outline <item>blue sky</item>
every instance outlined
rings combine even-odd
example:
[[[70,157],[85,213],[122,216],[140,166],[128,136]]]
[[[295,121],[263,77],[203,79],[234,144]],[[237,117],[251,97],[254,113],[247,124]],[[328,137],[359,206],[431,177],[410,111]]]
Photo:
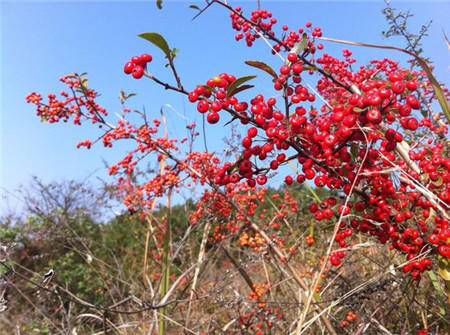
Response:
[[[2,1],[1,7],[1,86],[0,187],[13,192],[19,185],[28,183],[33,175],[46,181],[66,179],[105,178],[104,160],[111,163],[120,158],[123,152],[120,148],[111,151],[100,146],[89,151],[75,149],[75,143],[95,135],[95,131],[66,124],[50,125],[41,123],[35,115],[32,106],[25,103],[24,96],[33,90],[44,93],[58,92],[63,88],[57,79],[62,75],[71,72],[89,72],[89,85],[101,92],[100,102],[112,113],[119,110],[118,92],[122,89],[128,92],[135,92],[139,95],[130,102],[132,107],[139,108],[144,107],[156,116],[163,105],[169,103],[177,112],[169,112],[169,128],[174,137],[184,133],[185,119],[200,121],[199,116],[183,97],[162,91],[150,82],[144,80],[136,81],[122,73],[123,64],[130,56],[146,52],[153,54],[155,60],[151,66],[159,77],[170,78],[162,65],[162,54],[149,43],[135,36],[141,32],[154,31],[164,35],[171,46],[180,49],[177,64],[185,86],[190,88],[221,72],[229,72],[238,76],[246,74],[260,74],[243,64],[244,60],[259,59],[278,67],[279,60],[269,55],[267,46],[261,43],[250,49],[234,41],[228,15],[222,8],[214,6],[195,21],[190,20],[196,12],[188,7],[194,2],[165,1],[163,11],[157,10],[154,1],[128,2],[40,2]],[[381,12],[384,2],[345,2],[267,1],[261,0],[262,6],[272,11],[279,21],[293,27],[300,27],[308,20],[321,27],[325,36],[364,42],[403,45],[399,39],[384,40],[380,32],[387,27]],[[426,1],[416,2],[393,2],[394,7],[411,10],[415,15],[411,28],[416,29],[424,22],[433,19],[430,35],[425,42],[426,55],[435,61],[437,77],[448,84],[449,74],[449,53],[443,37],[443,30],[450,34],[448,19],[450,3]],[[399,53],[350,47],[359,61],[364,62],[371,58],[392,57],[403,59]],[[209,148],[220,149],[221,139],[229,133],[229,128],[208,127],[207,134]],[[337,54],[345,46],[326,44],[326,52]],[[254,8],[256,1],[248,1],[243,4],[244,9]],[[268,95],[271,91],[270,86],[259,89]],[[233,5],[243,3],[231,1]]]

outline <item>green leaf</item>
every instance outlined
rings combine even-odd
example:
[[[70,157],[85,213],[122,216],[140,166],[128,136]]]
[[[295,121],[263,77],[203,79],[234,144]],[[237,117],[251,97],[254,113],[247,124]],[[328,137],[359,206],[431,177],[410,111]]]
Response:
[[[145,32],[147,33],[142,33],[138,35],[140,37],[150,42],[159,48],[163,51],[167,58],[171,58],[171,50],[167,42],[162,35],[152,32]]]
[[[197,5],[193,4],[188,7],[194,9],[201,11],[199,10],[201,10]]]
[[[86,78],[82,78],[81,80],[81,84],[85,90],[86,89],[88,88],[88,79]]]
[[[156,4],[157,8],[161,10],[162,8],[162,0],[156,0]]]
[[[257,77],[253,75],[250,76],[246,76],[238,78],[233,82],[228,85],[227,90],[228,94],[226,95],[231,96],[234,91],[240,86],[244,83]]]
[[[427,271],[427,273],[434,288],[441,296],[445,296],[445,293],[442,287],[439,282],[437,277],[434,271]]]
[[[450,281],[450,271],[447,269],[442,267],[438,269],[438,274],[442,277],[444,281]]]
[[[302,37],[302,40],[298,46],[299,50],[298,52],[299,52],[303,51],[306,47],[308,42],[308,38],[306,33],[304,33]]]
[[[207,91],[212,92],[212,87],[211,87],[207,85],[202,85]]]
[[[180,50],[177,48],[173,48],[171,52],[172,58],[175,58],[178,54]]]
[[[304,71],[316,71],[317,69],[318,68],[314,66],[304,65],[303,67]]]
[[[319,293],[315,292],[313,295],[314,299],[318,302],[322,301],[321,300],[321,295]]]
[[[366,111],[367,108],[362,109],[358,107],[354,107],[353,110],[354,112],[361,113],[365,111]]]
[[[263,62],[259,61],[255,61],[249,60],[250,61],[245,61],[245,64],[259,69],[262,70],[270,75],[275,79],[278,77],[276,73],[270,66]]]
[[[252,88],[255,86],[253,85],[242,85],[238,87],[231,92],[228,92],[228,96],[236,95],[236,94],[248,89]]]

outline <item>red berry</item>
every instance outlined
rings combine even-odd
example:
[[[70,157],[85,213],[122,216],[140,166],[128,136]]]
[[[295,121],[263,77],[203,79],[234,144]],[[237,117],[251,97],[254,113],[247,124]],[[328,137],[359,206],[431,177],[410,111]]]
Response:
[[[388,128],[385,134],[386,139],[390,141],[393,141],[395,137],[396,133],[397,132],[393,129],[389,128],[389,130]]]
[[[400,105],[399,108],[399,112],[400,116],[409,116],[411,113],[411,107],[407,104],[403,105]]]
[[[256,182],[260,185],[262,185],[266,184],[267,180],[267,179],[266,175],[258,175],[256,178]]]
[[[403,93],[405,89],[405,85],[401,82],[399,81],[392,83],[392,90],[395,94],[399,94]]]
[[[293,63],[292,70],[295,74],[299,74],[303,71],[303,67],[302,63],[299,62],[294,64]]]
[[[267,104],[269,107],[273,107],[276,103],[276,99],[272,97],[267,100]]]
[[[245,148],[250,148],[252,144],[252,139],[249,137],[244,137],[242,141],[242,146]]]
[[[136,65],[141,65],[141,60],[138,56],[134,56],[131,58],[131,62]]]
[[[418,99],[413,95],[408,95],[406,98],[406,103],[413,109],[419,109],[420,107],[420,103]]]
[[[450,258],[450,246],[446,245],[440,245],[438,248],[438,252],[439,252],[441,256],[448,258]]]
[[[297,61],[298,60],[298,56],[294,53],[289,53],[287,58],[289,62],[291,62],[292,63]]]
[[[293,180],[292,176],[289,176],[289,175],[285,177],[285,183],[288,185],[292,185],[293,181]]]
[[[193,92],[190,92],[188,96],[188,100],[191,102],[193,102],[197,101],[199,95],[198,94],[196,91],[191,91]]]
[[[221,111],[222,107],[221,103],[217,101],[213,101],[211,104],[211,110],[215,112]]]
[[[135,64],[131,62],[127,62],[124,66],[124,69],[123,70],[125,74],[131,74],[135,66]]]
[[[381,112],[377,109],[376,110],[375,108],[368,111],[367,110],[366,117],[367,119],[370,123],[375,124],[379,124],[382,120]]]
[[[138,79],[142,78],[142,77],[144,74],[144,68],[142,66],[138,65],[134,66],[132,73],[133,78]]]
[[[209,109],[209,104],[207,100],[200,100],[197,105],[197,108],[198,112],[202,113],[206,113]]]
[[[397,145],[397,143],[393,141],[389,141],[389,143],[388,141],[385,147],[386,151],[390,152],[394,150],[395,150],[395,149]]]
[[[413,118],[409,118],[407,124],[407,128],[414,131],[415,130],[419,127],[419,123],[418,123],[417,119]]]
[[[417,82],[416,82],[412,80],[406,82],[406,87],[411,91],[415,91],[417,88]]]
[[[272,162],[271,160],[270,167],[273,171],[274,170],[278,169],[279,165],[279,162],[277,160],[273,160]]]
[[[290,67],[288,65],[284,65],[280,67],[280,73],[284,75],[286,75],[290,74]]]
[[[429,243],[436,245],[439,243],[439,239],[437,235],[435,234],[430,234],[428,238]]]
[[[220,118],[218,113],[216,112],[210,112],[207,116],[207,122],[211,124],[216,124],[219,120]]]
[[[402,76],[396,73],[391,73],[388,77],[389,81],[393,82],[397,82],[401,80],[402,78]]]
[[[152,61],[152,56],[148,54],[143,54],[139,57],[141,62],[145,64]]]
[[[341,265],[341,260],[335,255],[331,255],[330,258],[330,262],[333,266],[337,266]]]
[[[254,138],[257,134],[258,132],[257,128],[253,127],[252,127],[248,129],[247,134],[250,138]]]

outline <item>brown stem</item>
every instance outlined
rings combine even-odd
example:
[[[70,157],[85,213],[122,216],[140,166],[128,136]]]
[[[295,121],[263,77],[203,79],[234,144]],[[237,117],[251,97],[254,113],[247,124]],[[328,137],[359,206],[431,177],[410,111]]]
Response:
[[[169,63],[169,66],[171,69],[177,83],[177,87],[181,90],[184,91],[183,84],[182,86],[181,80],[178,74],[174,64],[173,58],[172,54],[168,59]]]

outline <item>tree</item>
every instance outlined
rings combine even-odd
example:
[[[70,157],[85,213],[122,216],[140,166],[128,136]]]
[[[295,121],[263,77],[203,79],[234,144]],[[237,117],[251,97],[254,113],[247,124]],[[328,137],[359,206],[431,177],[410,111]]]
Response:
[[[352,42],[323,37],[322,29],[307,22],[304,27],[292,29],[285,25],[277,29],[277,21],[269,11],[257,8],[247,17],[240,7],[233,8],[226,1],[213,0],[204,7],[218,6],[229,12],[236,40],[243,41],[250,47],[260,39],[269,45],[271,54],[283,61],[277,69],[258,60],[246,61],[248,65],[269,75],[274,91],[272,96],[257,93],[248,98],[254,74],[238,78],[228,73],[221,73],[188,90],[184,86],[175,65],[176,52],[160,34],[152,32],[139,35],[161,50],[173,77],[173,83],[158,79],[150,65],[154,56],[147,54],[132,57],[124,66],[124,72],[136,79],[147,78],[162,88],[180,93],[213,125],[228,117],[230,123],[240,124],[242,139],[237,157],[224,162],[212,152],[193,151],[192,141],[198,136],[195,125],[188,125],[189,135],[186,139],[169,139],[164,128],[164,118],[151,121],[146,113],[125,107],[128,96],[122,95],[123,109],[122,118],[114,125],[108,118],[108,112],[95,101],[99,94],[87,85],[86,75],[70,74],[60,79],[69,89],[59,97],[51,93],[46,102],[38,92],[27,95],[27,101],[36,105],[37,116],[49,123],[72,120],[74,124],[91,124],[105,130],[97,141],[85,140],[77,146],[89,148],[99,140],[107,147],[113,147],[117,141],[128,140],[136,146],[119,162],[109,168],[110,174],[117,177],[117,187],[130,211],[137,213],[149,223],[145,251],[146,258],[151,236],[161,261],[161,278],[154,296],[160,303],[152,307],[159,310],[158,327],[160,335],[167,332],[167,318],[170,308],[165,303],[179,283],[190,277],[189,297],[186,309],[184,329],[189,329],[194,298],[199,288],[197,284],[207,263],[206,252],[219,249],[225,243],[238,241],[260,253],[267,252],[305,293],[301,301],[301,310],[293,322],[298,332],[307,330],[319,319],[330,334],[337,334],[336,327],[325,312],[347,299],[333,301],[325,310],[320,308],[321,296],[316,294],[329,265],[340,268],[359,242],[355,235],[368,237],[404,256],[400,265],[394,267],[408,274],[411,280],[420,281],[426,271],[436,268],[448,284],[450,249],[449,241],[450,161],[446,136],[450,115],[447,90],[436,80],[427,61],[409,49]],[[277,173],[283,174],[287,188],[310,181],[317,188],[330,190],[333,195],[322,198],[312,191],[315,201],[308,208],[316,221],[324,225],[329,239],[313,278],[306,280],[291,261],[294,255],[300,256],[296,243],[289,237],[297,231],[285,220],[286,212],[296,211],[295,202],[288,193],[273,220],[258,208],[267,201],[266,183]],[[191,267],[180,269],[177,279],[173,278],[175,248],[172,242],[183,237],[174,234],[172,196],[177,189],[200,186],[205,189],[189,219],[190,225],[204,227],[196,260]],[[269,333],[275,326],[273,320],[263,315],[284,319],[283,314],[267,305],[265,298],[272,290],[268,283],[257,285],[234,259],[232,254],[224,250],[248,286],[259,309],[255,312],[241,314],[235,319],[248,332]],[[323,41],[395,50],[408,54],[419,66],[408,69],[392,59],[373,60],[353,71],[352,66],[356,61],[349,50],[344,49],[342,58],[324,53]],[[161,220],[154,219],[156,200],[166,198],[166,210]],[[141,173],[142,161],[159,163],[152,176]],[[283,166],[294,163],[295,173],[290,175]],[[339,327],[345,328],[354,318],[352,313]],[[434,113],[429,104],[439,105],[441,112]],[[139,122],[132,122],[131,114],[138,114]],[[316,83],[314,87],[305,83],[305,78]]]

